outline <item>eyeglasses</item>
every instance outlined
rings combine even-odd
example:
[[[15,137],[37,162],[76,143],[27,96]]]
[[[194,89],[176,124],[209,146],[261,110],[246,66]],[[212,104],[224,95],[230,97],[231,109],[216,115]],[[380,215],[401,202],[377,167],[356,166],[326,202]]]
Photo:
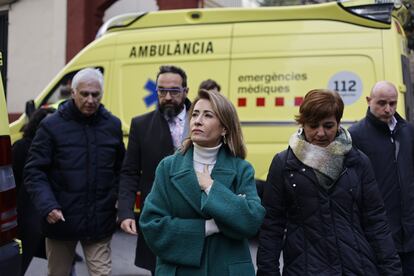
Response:
[[[177,96],[181,93],[187,90],[185,89],[187,88],[180,87],[182,88],[163,88],[157,87],[157,90],[158,94],[162,96],[166,96],[168,92],[172,97]]]

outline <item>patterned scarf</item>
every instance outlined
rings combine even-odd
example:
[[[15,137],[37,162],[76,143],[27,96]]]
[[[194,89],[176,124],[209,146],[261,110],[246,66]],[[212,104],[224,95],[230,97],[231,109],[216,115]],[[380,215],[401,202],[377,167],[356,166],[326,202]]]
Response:
[[[330,143],[326,148],[311,144],[305,140],[305,136],[302,128],[296,133],[292,135],[289,141],[289,145],[298,159],[304,164],[314,169],[318,180],[319,184],[326,189],[330,189],[333,185],[340,175],[343,168],[343,162],[345,155],[352,149],[352,140],[348,131],[340,126],[337,136],[334,141]]]

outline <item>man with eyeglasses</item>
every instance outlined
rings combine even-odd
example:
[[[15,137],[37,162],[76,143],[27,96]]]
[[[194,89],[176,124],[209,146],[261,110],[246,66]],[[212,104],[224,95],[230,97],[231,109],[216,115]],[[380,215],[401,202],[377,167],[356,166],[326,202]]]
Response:
[[[24,183],[35,206],[43,218],[43,228],[46,239],[46,253],[48,261],[48,275],[70,275],[77,242],[81,243],[90,276],[111,275],[111,251],[110,244],[112,235],[116,229],[116,203],[120,172],[125,151],[120,120],[107,111],[101,103],[103,88],[103,75],[98,69],[86,68],[78,72],[74,77],[72,83],[72,99],[66,101],[60,105],[57,111],[42,120],[32,143],[24,171]]]
[[[144,201],[151,189],[154,180],[155,170],[159,162],[165,157],[174,153],[175,150],[181,146],[181,142],[187,135],[188,131],[186,123],[187,112],[190,106],[190,102],[187,98],[188,92],[186,73],[181,68],[174,66],[161,66],[157,75],[156,81],[158,98],[158,108],[152,112],[133,118],[131,123],[128,146],[121,173],[121,178],[118,203],[118,219],[123,230],[127,233],[137,235],[138,224],[138,217],[134,213],[134,205],[137,192],[140,192],[142,201]],[[139,233],[136,250],[135,265],[150,270],[154,276],[156,258],[147,246],[141,233]]]

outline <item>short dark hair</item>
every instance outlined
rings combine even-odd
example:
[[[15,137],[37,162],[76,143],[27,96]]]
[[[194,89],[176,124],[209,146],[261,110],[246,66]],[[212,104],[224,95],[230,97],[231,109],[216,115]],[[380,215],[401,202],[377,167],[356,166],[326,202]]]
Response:
[[[221,87],[215,80],[209,79],[205,79],[207,80],[202,81],[199,86],[199,90],[203,90],[201,89],[208,90],[217,90],[219,92],[221,91]]]
[[[30,118],[28,123],[24,126],[23,133],[23,137],[28,138],[34,138],[37,129],[41,121],[49,114],[54,112],[56,110],[53,108],[39,108],[32,114]]]
[[[317,123],[326,118],[334,115],[338,124],[343,116],[344,104],[340,96],[336,91],[332,91],[327,89],[315,89],[310,91],[306,94],[304,99],[299,109],[299,115],[295,115],[295,119],[300,125],[308,124],[312,124]]]
[[[187,88],[187,76],[184,70],[179,67],[172,65],[162,65],[164,66],[160,66],[159,71],[156,78],[156,82],[158,83],[158,79],[161,74],[168,73],[174,73],[180,75],[182,79],[182,86],[183,88]]]

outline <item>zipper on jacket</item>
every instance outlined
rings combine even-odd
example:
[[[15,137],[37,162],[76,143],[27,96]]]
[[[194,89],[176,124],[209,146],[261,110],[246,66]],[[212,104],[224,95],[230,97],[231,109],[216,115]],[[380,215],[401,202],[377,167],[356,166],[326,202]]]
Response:
[[[291,185],[293,190],[294,204],[295,204],[299,214],[300,220],[300,226],[302,229],[304,237],[304,251],[307,252],[308,252],[308,247],[307,236],[306,231],[304,225],[304,218],[301,207],[300,206],[297,193],[297,185],[296,183],[292,183]],[[308,275],[308,255],[306,252],[305,257],[305,274],[303,275]]]
[[[340,247],[338,243],[338,237],[337,233],[336,224],[335,220],[332,214],[332,206],[331,193],[328,193],[329,206],[330,210],[330,215],[335,235],[335,241],[336,247],[338,250],[338,257],[340,261],[340,265],[342,273],[344,272],[343,262],[342,257],[340,253],[341,252]],[[339,176],[335,181],[331,189],[336,186],[337,182],[346,174],[348,170],[347,167],[345,167]]]

